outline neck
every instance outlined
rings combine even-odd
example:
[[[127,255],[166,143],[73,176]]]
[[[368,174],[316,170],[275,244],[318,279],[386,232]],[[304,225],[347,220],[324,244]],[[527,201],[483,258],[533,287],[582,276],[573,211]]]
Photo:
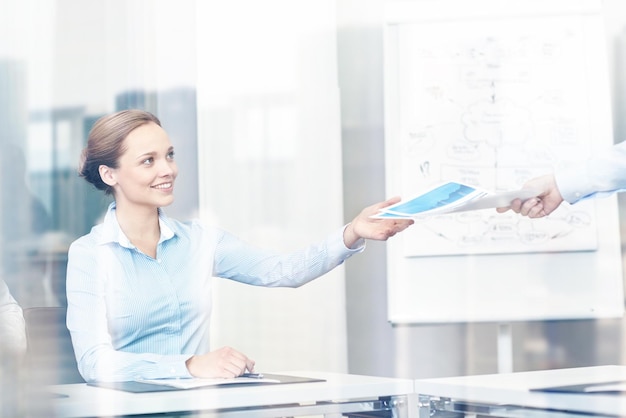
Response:
[[[138,239],[145,239],[159,236],[160,232],[158,217],[158,209],[154,208],[130,207],[126,205],[122,205],[116,204],[116,217],[121,229],[128,238],[132,241]]]

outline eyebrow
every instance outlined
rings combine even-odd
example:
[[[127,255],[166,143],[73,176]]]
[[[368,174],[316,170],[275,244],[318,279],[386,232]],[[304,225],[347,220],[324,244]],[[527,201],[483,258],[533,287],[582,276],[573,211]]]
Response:
[[[138,160],[144,159],[144,158],[157,155],[159,153],[156,151],[151,151],[139,155],[135,158]],[[171,152],[174,151],[174,147],[172,146],[170,146],[167,151],[166,154]]]

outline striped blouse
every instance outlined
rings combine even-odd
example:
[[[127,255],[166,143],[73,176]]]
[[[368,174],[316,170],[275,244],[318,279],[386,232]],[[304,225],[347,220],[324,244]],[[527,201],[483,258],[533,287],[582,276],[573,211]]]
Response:
[[[190,377],[184,362],[195,354],[209,352],[209,327],[211,311],[211,277],[219,277],[259,286],[298,287],[330,271],[355,253],[364,251],[364,241],[355,249],[348,249],[343,242],[343,227],[325,240],[296,252],[278,254],[256,248],[218,228],[208,228],[198,221],[182,222],[169,218],[159,209],[160,237],[155,258],[145,255],[132,244],[121,230],[117,221],[114,201],[110,206],[102,224],[95,226],[90,233],[76,240],[68,250],[67,291],[68,307],[67,320],[80,372],[86,381],[124,381],[142,379]]]

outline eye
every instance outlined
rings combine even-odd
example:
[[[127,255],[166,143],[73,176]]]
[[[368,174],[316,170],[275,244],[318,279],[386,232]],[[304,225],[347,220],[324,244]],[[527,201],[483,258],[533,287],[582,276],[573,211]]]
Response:
[[[143,166],[144,165],[149,165],[153,163],[154,159],[153,157],[149,157],[142,161]]]
[[[171,160],[173,160],[175,155],[175,153],[173,150],[171,151],[167,154],[167,158]]]

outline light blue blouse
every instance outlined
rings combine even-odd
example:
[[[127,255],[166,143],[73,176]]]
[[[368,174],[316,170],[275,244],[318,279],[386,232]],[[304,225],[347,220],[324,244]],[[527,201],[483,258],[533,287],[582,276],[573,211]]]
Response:
[[[137,249],[121,231],[115,215],[115,202],[109,208],[102,224],[95,226],[90,233],[76,240],[69,248],[67,278],[68,315],[67,320],[80,372],[86,381],[124,381],[142,379],[190,377],[184,362],[193,355],[209,352],[209,328],[211,312],[211,277],[226,278],[253,285],[264,286],[298,287],[330,271],[355,253],[363,251],[365,245],[362,241],[355,250],[346,248],[343,239],[343,227],[325,240],[294,253],[278,254],[256,248],[218,228],[208,228],[198,221],[182,222],[170,219],[159,209],[160,236],[156,258],[149,257]]]

